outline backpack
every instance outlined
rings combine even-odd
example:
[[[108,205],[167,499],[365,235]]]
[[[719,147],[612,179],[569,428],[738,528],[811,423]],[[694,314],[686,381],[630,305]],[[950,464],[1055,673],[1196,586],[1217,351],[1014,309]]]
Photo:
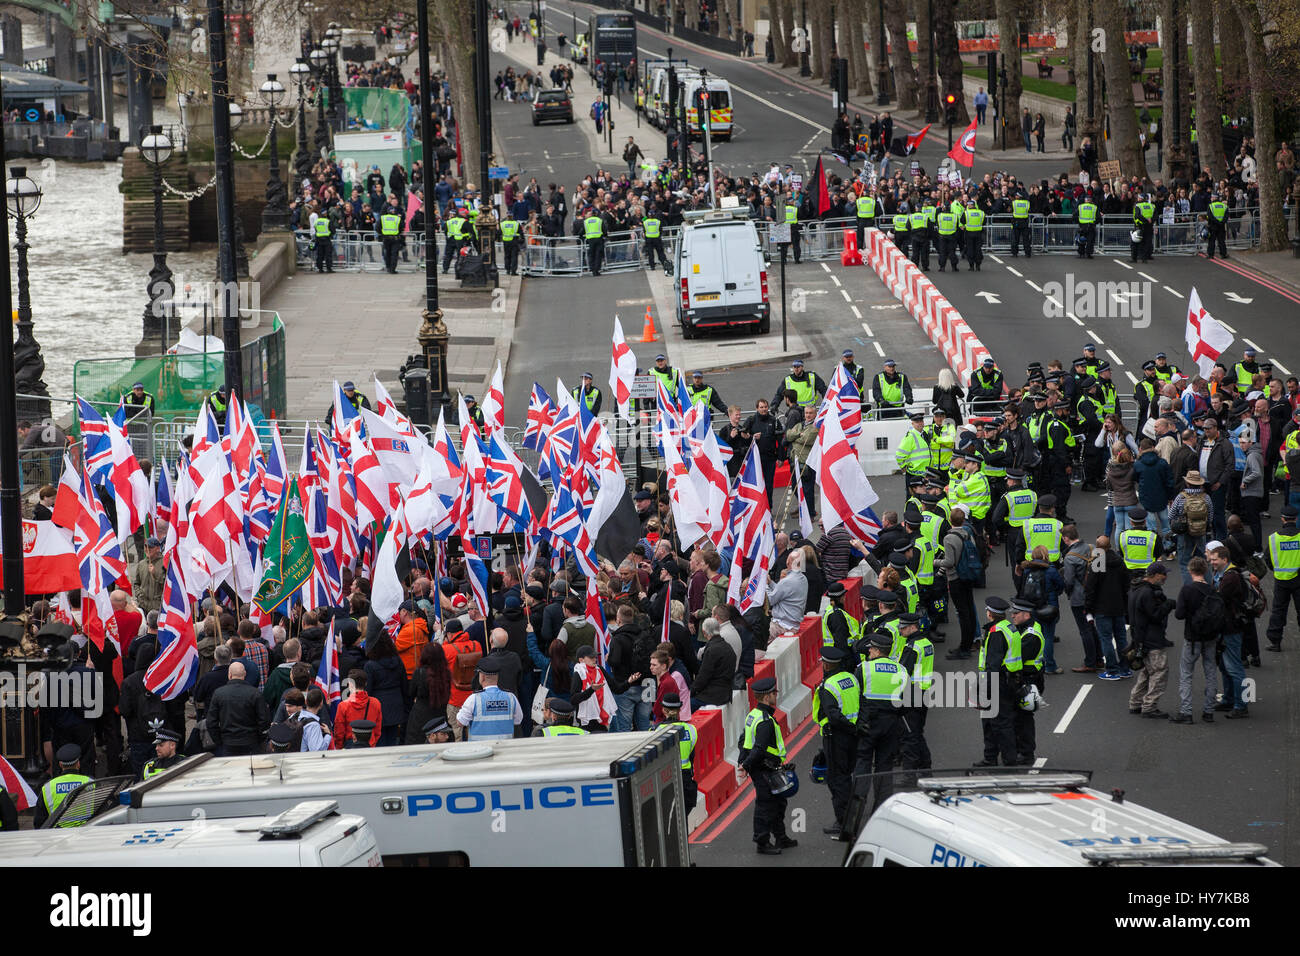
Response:
[[[1037,607],[1042,607],[1048,604],[1048,593],[1046,578],[1046,570],[1042,568],[1027,568],[1021,577],[1021,598]]]
[[[167,716],[163,698],[146,689],[142,695],[137,720],[152,733],[163,727]]]
[[[1201,537],[1207,533],[1209,524],[1209,508],[1207,497],[1204,492],[1186,496],[1184,503],[1184,517],[1187,527],[1186,534],[1193,537]]]
[[[639,672],[643,675],[649,675],[651,656],[661,642],[661,629],[653,624],[646,615],[637,615],[633,625],[637,629],[632,639],[633,672]]]
[[[286,747],[284,752],[295,753],[302,750],[303,722],[297,714],[293,717],[272,724],[272,729],[277,726],[287,726],[292,729],[293,735],[288,746]]]
[[[1216,641],[1228,628],[1228,615],[1225,603],[1217,591],[1208,591],[1204,593],[1202,603],[1193,614],[1189,621],[1190,632],[1194,640],[1205,642]]]
[[[977,582],[983,572],[983,567],[973,535],[964,527],[957,532],[961,535],[963,541],[962,548],[955,567],[958,580],[969,583]]]
[[[476,643],[471,641],[464,644],[452,642],[458,648],[452,671],[452,682],[454,689],[462,691],[472,691],[474,678],[477,664],[483,655]]]
[[[1261,590],[1251,582],[1246,572],[1234,566],[1244,587],[1245,593],[1241,607],[1243,621],[1248,621],[1260,617],[1267,608],[1267,602]]]

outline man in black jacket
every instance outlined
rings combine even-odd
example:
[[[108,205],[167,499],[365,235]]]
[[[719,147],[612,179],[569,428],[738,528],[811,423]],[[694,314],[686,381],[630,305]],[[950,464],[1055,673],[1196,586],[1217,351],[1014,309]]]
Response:
[[[1184,644],[1180,656],[1179,681],[1180,703],[1179,714],[1171,719],[1174,723],[1189,724],[1194,722],[1192,711],[1192,684],[1198,660],[1200,661],[1205,679],[1205,693],[1202,714],[1203,722],[1213,722],[1218,679],[1215,658],[1218,635],[1199,633],[1192,622],[1209,595],[1214,594],[1214,589],[1206,579],[1209,571],[1206,559],[1198,556],[1188,560],[1188,573],[1190,580],[1183,584],[1177,599],[1175,617],[1184,621]]]
[[[617,704],[617,712],[611,723],[610,731],[646,730],[649,726],[652,702],[644,701],[643,679],[647,679],[648,673],[639,669],[635,651],[635,643],[641,631],[635,620],[635,612],[631,606],[624,604],[619,607],[617,615],[618,627],[611,633],[607,663],[610,679],[609,683]]]
[[[1169,715],[1157,707],[1166,687],[1168,675],[1168,649],[1172,644],[1165,635],[1168,615],[1176,609],[1176,602],[1168,598],[1161,589],[1167,578],[1167,569],[1162,562],[1154,562],[1147,569],[1144,576],[1133,588],[1128,599],[1128,618],[1131,642],[1143,648],[1144,665],[1138,674],[1129,698],[1129,712],[1153,719],[1167,719]]]
[[[774,678],[763,678],[752,683],[757,706],[746,717],[746,733],[741,742],[738,759],[738,769],[754,779],[755,801],[753,833],[758,854],[779,855],[783,850],[797,846],[797,841],[788,836],[784,822],[787,799],[772,794],[768,775],[783,767],[786,751],[774,715],[774,708],[780,694]]]
[[[748,418],[742,426],[742,438],[751,437],[757,445],[765,484],[765,489],[769,507],[772,501],[774,475],[777,463],[783,455],[782,441],[784,430],[780,421],[770,413],[770,404],[764,399],[759,399],[756,404],[756,413]]]
[[[220,755],[225,756],[253,754],[260,751],[270,726],[270,715],[264,699],[256,687],[246,682],[243,662],[234,661],[229,665],[227,682],[212,695],[207,718],[209,731]]]
[[[509,647],[510,636],[504,628],[498,627],[492,630],[489,636],[490,652],[481,660],[492,659],[499,665],[497,684],[501,689],[520,697],[520,685],[522,669],[522,661],[517,653]],[[475,692],[482,690],[482,685],[479,679],[479,672],[476,670],[472,687]],[[531,706],[531,691],[535,688],[529,687],[528,699]]]
[[[691,699],[694,706],[705,705],[723,706],[731,701],[734,676],[737,669],[737,656],[729,644],[720,637],[721,622],[714,618],[706,618],[701,625],[701,636],[705,644],[699,659],[699,667],[691,688]]]

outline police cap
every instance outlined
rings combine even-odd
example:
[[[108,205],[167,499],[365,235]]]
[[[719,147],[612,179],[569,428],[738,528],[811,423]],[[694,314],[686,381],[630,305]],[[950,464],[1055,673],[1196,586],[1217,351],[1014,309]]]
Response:
[[[548,698],[546,702],[546,706],[554,714],[561,716],[571,716],[574,712],[573,704],[569,701],[562,698]]]
[[[590,645],[584,645],[579,647],[575,653],[576,659],[593,658],[596,656],[594,648]]]
[[[1055,403],[1052,407],[1055,409],[1070,409],[1071,406],[1069,402],[1064,400],[1060,400]]]
[[[997,615],[1005,615],[1010,607],[1009,602],[1000,596],[992,595],[986,598],[985,603],[985,609]]]
[[[1046,402],[1048,397],[1045,392],[1041,392],[1033,394],[1033,400],[1036,402]]]
[[[1087,359],[1081,356],[1073,360],[1072,365],[1074,366],[1087,365]]]
[[[910,413],[908,417],[912,421],[925,421],[925,413],[918,411]]]
[[[371,734],[375,731],[377,725],[374,721],[364,720],[359,720],[351,721],[350,725],[351,729],[355,735],[359,736]]]
[[[1033,613],[1035,610],[1035,606],[1029,602],[1021,598],[1017,597],[1011,601],[1009,607],[1012,612],[1025,613]]]
[[[1023,470],[1011,468],[1006,470],[1006,478],[1013,480],[1022,481],[1026,479],[1026,474]]]
[[[773,678],[762,678],[752,682],[750,686],[755,695],[766,695],[777,691],[777,681]]]
[[[60,747],[56,754],[57,761],[60,765],[67,766],[78,763],[81,758],[81,749],[77,744],[69,743]]]
[[[986,367],[991,367],[995,365],[995,361],[990,357],[986,357],[981,364]]]
[[[496,659],[489,656],[481,658],[477,664],[476,668],[480,673],[494,675],[500,673],[500,662]]]
[[[1148,516],[1146,510],[1140,507],[1132,507],[1129,512],[1129,519],[1136,523],[1144,523]]]
[[[895,550],[890,553],[889,560],[889,564],[893,567],[905,567],[907,563],[906,550]]]
[[[842,582],[838,581],[832,581],[826,587],[826,595],[831,598],[838,598],[845,596],[846,590]]]
[[[1056,497],[1051,494],[1045,494],[1038,499],[1038,507],[1046,509],[1056,507],[1057,501]]]
[[[876,631],[870,634],[865,637],[863,642],[872,647],[883,649],[888,649],[892,647],[894,638],[889,633]]]
[[[1148,360],[1143,362],[1141,367],[1143,371],[1156,369],[1156,363],[1152,360]]]
[[[874,599],[879,603],[892,605],[898,603],[899,597],[894,591],[885,589],[877,589]]]
[[[941,488],[946,482],[944,474],[937,469],[933,468],[928,468],[925,472],[925,479],[927,483]]]
[[[822,660],[829,663],[841,663],[845,656],[845,652],[840,648],[834,645],[830,645],[824,647],[821,653]]]
[[[913,612],[901,614],[899,620],[900,625],[920,625],[922,621],[922,617],[919,613]]]
[[[281,722],[271,725],[269,734],[270,741],[274,748],[283,750],[288,748],[292,744],[295,734],[295,730],[288,722]]]
[[[1300,516],[1300,510],[1288,504],[1281,509],[1281,515],[1283,519],[1294,521]]]
[[[355,390],[354,382],[350,381],[345,381],[342,386],[344,391],[350,391]]]
[[[174,731],[164,728],[159,728],[154,735],[154,740],[155,744],[167,741],[175,742],[179,744],[182,736]]]
[[[854,351],[851,349],[844,349],[842,352],[842,358],[852,358],[854,355]]]
[[[659,701],[663,710],[680,710],[682,706],[681,698],[676,693],[668,693]],[[569,708],[565,713],[573,713],[572,704],[566,701],[559,701]],[[560,713],[562,711],[556,711],[555,706],[551,705],[552,712]]]
[[[914,508],[910,507],[905,510],[903,518],[904,522],[909,525],[916,526],[920,525],[923,519],[921,512]]]
[[[442,732],[446,732],[450,733],[452,730],[445,717],[434,717],[425,723],[422,728],[422,733],[426,736],[435,733]]]

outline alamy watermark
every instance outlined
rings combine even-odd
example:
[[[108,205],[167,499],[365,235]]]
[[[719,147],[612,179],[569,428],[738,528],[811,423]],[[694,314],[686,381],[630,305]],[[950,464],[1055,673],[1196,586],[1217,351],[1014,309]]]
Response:
[[[230,283],[206,280],[193,281],[176,272],[170,279],[157,278],[149,284],[150,307],[155,317],[183,324],[202,319],[220,320],[228,310],[239,313],[241,322],[246,328],[259,325],[261,306],[259,281],[241,280]]]
[[[1043,284],[1042,290],[1045,300],[1043,307],[1044,316],[1051,319],[1063,318],[1067,313],[1080,320],[1113,319],[1129,321],[1134,329],[1147,329],[1151,323],[1153,283],[1145,281],[1111,281],[1075,280],[1074,273],[1066,273],[1065,282],[1052,281]]]
[[[18,664],[15,671],[0,671],[0,707],[55,708],[82,711],[87,719],[96,719],[104,714],[103,675],[90,670],[76,671],[59,671],[37,670],[29,672],[25,664]]]

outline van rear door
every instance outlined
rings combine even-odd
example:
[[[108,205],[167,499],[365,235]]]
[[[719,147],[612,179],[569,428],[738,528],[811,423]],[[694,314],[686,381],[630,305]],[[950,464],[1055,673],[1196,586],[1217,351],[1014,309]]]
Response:
[[[730,231],[720,225],[691,229],[690,243],[682,279],[686,281],[689,294],[689,305],[691,309],[705,309],[716,308],[724,303],[724,259],[722,233]]]
[[[690,865],[678,740],[681,730],[675,727],[664,727],[662,732],[611,765],[611,776],[617,779],[622,822],[625,865],[643,867],[677,867]]]
[[[757,243],[757,232],[751,222],[738,222],[719,229],[723,261],[723,290],[722,305],[730,307],[754,306],[761,302],[760,273],[763,263],[763,257]]]

